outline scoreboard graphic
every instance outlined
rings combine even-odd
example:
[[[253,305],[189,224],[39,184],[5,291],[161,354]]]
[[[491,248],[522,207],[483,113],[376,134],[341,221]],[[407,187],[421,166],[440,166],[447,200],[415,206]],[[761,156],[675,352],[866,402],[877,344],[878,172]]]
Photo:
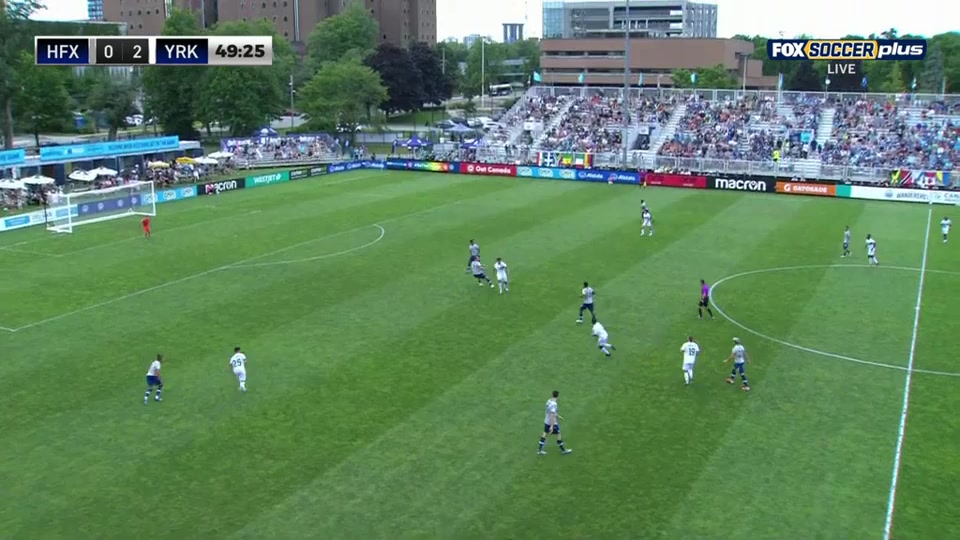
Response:
[[[273,62],[273,44],[271,36],[204,36],[200,37],[180,36],[134,37],[71,37],[37,36],[35,40],[35,56],[37,65],[81,66],[114,66],[177,65],[218,66],[270,66]]]

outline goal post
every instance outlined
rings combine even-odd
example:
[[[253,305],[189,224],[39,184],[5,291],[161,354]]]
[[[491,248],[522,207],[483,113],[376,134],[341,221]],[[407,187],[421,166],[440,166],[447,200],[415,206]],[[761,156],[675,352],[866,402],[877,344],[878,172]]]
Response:
[[[58,233],[72,233],[74,227],[113,220],[131,216],[156,216],[156,198],[154,181],[138,181],[107,188],[76,192],[66,194],[64,204],[47,210],[47,230]]]

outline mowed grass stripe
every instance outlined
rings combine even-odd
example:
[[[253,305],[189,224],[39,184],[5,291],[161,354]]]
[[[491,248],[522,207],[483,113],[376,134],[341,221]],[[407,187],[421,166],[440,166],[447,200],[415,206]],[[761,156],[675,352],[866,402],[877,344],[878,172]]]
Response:
[[[602,395],[602,388],[616,377],[618,363],[631,361],[628,355],[610,365],[595,349],[588,327],[574,325],[580,279],[570,274],[594,275],[602,299],[600,311],[623,350],[635,350],[623,325],[612,312],[619,288],[611,288],[610,279],[621,273],[631,273],[671,241],[668,233],[660,243],[636,242],[638,197],[618,211],[608,205],[592,220],[583,223],[583,213],[569,216],[565,223],[546,226],[536,241],[522,241],[523,235],[515,235],[508,244],[528,247],[523,251],[527,259],[544,260],[535,269],[536,280],[519,284],[509,298],[484,297],[467,315],[474,326],[501,328],[494,335],[483,337],[484,346],[472,354],[472,335],[443,337],[453,349],[448,361],[483,362],[490,353],[490,341],[515,334],[514,343],[489,365],[428,403],[425,410],[381,437],[385,444],[395,444],[405,452],[385,455],[381,444],[373,445],[279,508],[271,517],[243,532],[249,537],[276,532],[281,524],[295,519],[305,529],[334,532],[338,526],[368,536],[378,536],[395,529],[402,536],[462,534],[482,502],[501,495],[518,466],[522,470],[532,463],[544,395],[556,383],[580,408],[597,396],[581,393],[569,385],[584,383]],[[616,227],[596,241],[585,241],[574,249],[558,253],[554,249],[559,239],[572,235],[583,236],[604,220]],[[407,484],[429,486],[429,490],[418,491],[414,500],[388,496]],[[344,509],[323,516],[304,511],[308,508],[335,505]],[[364,519],[361,509],[378,508],[386,521]],[[453,423],[469,426],[469,434],[442,428]],[[534,396],[522,390],[533,384],[547,389]],[[666,204],[660,207],[665,216],[675,209]],[[440,450],[446,459],[426,456]],[[468,353],[455,353],[465,343]],[[415,441],[433,441],[426,448]],[[593,371],[594,386],[586,380]],[[343,477],[353,475],[350,482],[342,482]]]
[[[475,182],[462,189],[457,185],[448,185],[430,191],[430,196],[414,193],[390,202],[372,201],[361,210],[354,208],[312,216],[306,215],[294,222],[278,220],[268,211],[252,217],[263,223],[275,223],[276,227],[264,231],[252,225],[197,233],[189,238],[176,241],[173,248],[156,253],[145,240],[133,253],[125,254],[123,261],[87,272],[77,272],[70,265],[54,265],[42,272],[35,272],[29,286],[22,289],[20,297],[11,298],[4,304],[19,309],[17,314],[3,314],[0,318],[7,326],[28,324],[55,315],[42,311],[46,305],[55,304],[68,311],[104,301],[103,291],[109,288],[116,292],[116,297],[268,253],[330,235],[351,232],[355,228],[370,225],[376,220],[390,220],[452,204],[499,189],[507,189],[508,185]],[[65,292],[60,284],[67,278],[73,286]],[[176,264],[170,265],[170,256],[176,256]],[[279,246],[276,238],[283,238],[284,242]]]
[[[815,357],[793,349],[780,347],[732,330],[743,337],[756,362],[749,368],[755,387],[727,438],[718,446],[686,504],[673,520],[672,535],[699,537],[713,535],[728,512],[724,505],[733,500],[755,510],[725,525],[724,532],[730,538],[781,538],[788,533],[806,537],[833,535],[859,537],[875,534],[882,522],[892,439],[899,407],[902,373]],[[752,320],[767,325],[763,332],[791,341],[819,339],[818,327],[846,327],[846,339],[820,346],[852,347],[855,354],[876,339],[885,340],[886,346],[903,352],[909,337],[910,306],[915,292],[915,275],[900,283],[901,287],[890,291],[888,276],[869,269],[832,269],[818,268],[782,276],[781,280],[746,282],[716,294],[730,314],[750,313]],[[839,240],[841,231],[826,230],[836,223],[818,223],[808,214],[800,217],[808,224],[786,223],[779,234],[791,240],[798,253],[812,253],[817,238],[832,233]],[[839,309],[854,304],[868,313],[902,307],[898,326],[896,313],[888,313],[875,334],[848,318],[850,312]],[[916,239],[890,225],[875,232],[890,252],[916,252]],[[750,291],[752,299],[763,293],[779,295],[782,304],[743,300],[737,308],[730,294],[748,289],[750,282],[760,286]],[[881,278],[884,295],[863,296],[857,282]],[[864,214],[850,223],[855,232],[884,220],[863,207]],[[838,255],[824,252],[819,264],[832,264]],[[755,373],[767,366],[764,378],[757,381]],[[791,238],[791,229],[806,236]],[[819,211],[811,202],[810,211]],[[762,258],[762,253],[746,260]]]
[[[457,269],[454,274],[458,280],[462,278],[461,274],[459,274],[459,263],[456,267]],[[247,297],[248,298],[252,297],[254,295],[248,294]],[[459,255],[456,259],[460,259]],[[579,201],[576,202],[579,204]],[[222,356],[220,359],[222,360]],[[196,443],[194,440],[194,444]],[[278,389],[277,389],[278,391],[280,390]],[[186,375],[188,374],[183,374]]]

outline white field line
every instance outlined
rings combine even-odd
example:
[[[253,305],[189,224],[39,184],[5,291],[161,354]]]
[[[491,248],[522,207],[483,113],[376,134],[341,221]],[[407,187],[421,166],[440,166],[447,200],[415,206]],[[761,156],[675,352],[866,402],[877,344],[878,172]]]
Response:
[[[907,371],[907,367],[898,365],[866,360],[800,345],[765,334],[743,324],[728,315],[716,301],[717,297],[713,295],[713,309],[730,323],[749,333],[782,346],[808,353],[829,358],[870,366],[903,371]],[[836,264],[832,265],[809,265],[780,267],[754,270],[742,272],[721,278],[713,284],[712,292],[722,284],[741,277],[759,274],[811,269],[836,268],[873,268],[869,265],[863,264]],[[953,377],[960,377],[960,372],[952,372],[918,369],[911,369],[915,373]],[[920,268],[897,266],[881,266],[880,269],[919,272]],[[925,269],[925,273],[937,273],[949,275],[960,275],[960,272],[941,270]]]
[[[903,393],[902,407],[898,427],[893,466],[889,491],[883,535],[883,540],[890,540],[892,532],[896,498],[896,494],[898,486],[909,406],[912,379],[921,312],[922,300],[929,246],[933,207],[931,206],[928,213],[917,294],[913,327]]]
[[[392,222],[460,204],[462,200],[455,201],[387,219],[378,221],[378,223],[366,225],[312,239],[218,267],[139,290],[101,302],[93,304],[15,328],[3,328],[10,332],[18,332],[43,325],[85,312],[96,309],[158,290],[238,266],[246,265],[252,262],[316,242],[373,227],[378,227],[382,228],[382,224]]]
[[[15,243],[8,246],[0,246],[0,250],[16,252],[29,253],[35,255],[42,255],[55,258],[60,258],[104,247],[142,238],[141,235],[131,237],[92,246],[78,250],[60,254],[37,252],[29,252],[25,250],[17,250],[11,249],[19,246],[47,241],[52,238],[61,238],[60,234],[55,236],[47,236],[26,241]],[[167,229],[162,229],[164,233],[193,227],[227,219],[231,219],[246,215],[260,213],[262,210],[254,210],[249,212],[235,215],[227,216]],[[322,187],[339,185],[378,176],[378,174],[364,175],[342,179],[332,182],[318,183],[315,187]],[[221,208],[219,205],[207,204],[199,208],[204,208],[217,210]]]
[[[0,251],[6,251],[12,253],[26,254],[29,255],[47,257],[53,257],[55,258],[59,256],[57,255],[43,252],[17,248],[12,247],[0,246]]]
[[[380,230],[380,232],[377,238],[362,245],[353,247],[342,251],[305,258],[272,262],[249,264],[237,264],[230,267],[232,269],[240,269],[286,265],[310,262],[350,254],[370,247],[382,241],[386,233],[385,229],[380,224],[376,224],[372,226]]]

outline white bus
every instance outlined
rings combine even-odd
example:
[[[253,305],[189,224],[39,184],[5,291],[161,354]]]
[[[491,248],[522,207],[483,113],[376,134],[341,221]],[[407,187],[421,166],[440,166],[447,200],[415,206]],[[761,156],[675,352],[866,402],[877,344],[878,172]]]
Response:
[[[490,85],[489,90],[489,96],[508,96],[513,94],[513,88],[511,84],[498,84],[496,85]]]

